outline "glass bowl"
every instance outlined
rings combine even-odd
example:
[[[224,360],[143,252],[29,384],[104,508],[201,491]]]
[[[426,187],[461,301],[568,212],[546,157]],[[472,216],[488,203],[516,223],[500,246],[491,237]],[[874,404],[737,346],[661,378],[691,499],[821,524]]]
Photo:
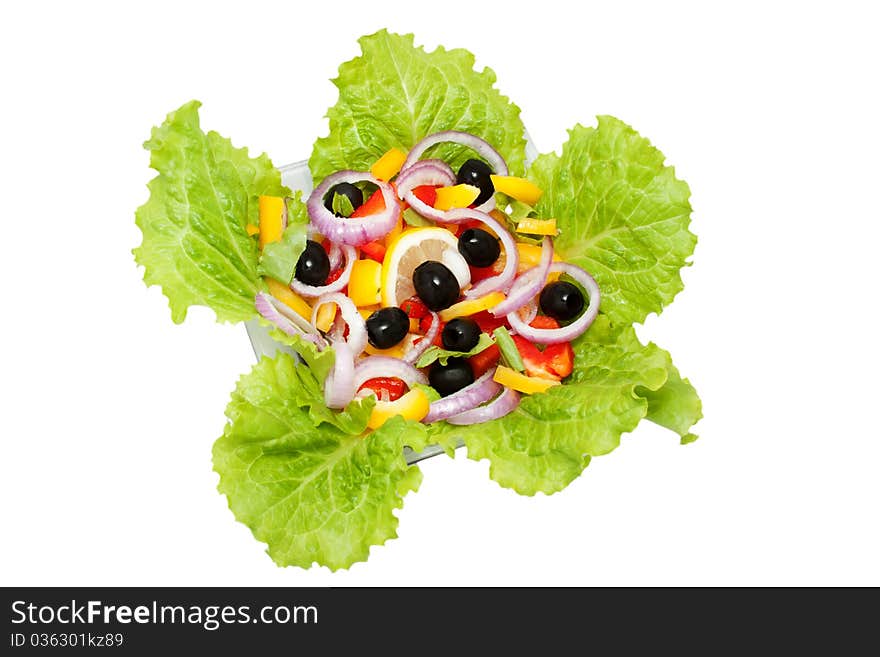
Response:
[[[298,359],[297,354],[291,349],[277,342],[270,337],[269,329],[260,325],[259,320],[251,320],[245,323],[246,330],[257,359],[265,355],[271,357],[279,351],[283,351]],[[300,190],[306,198],[311,193],[313,184],[307,161],[300,161],[280,167],[283,184],[292,190]],[[410,464],[443,453],[443,448],[433,445],[420,452],[415,452],[405,447],[406,460]],[[537,150],[526,132],[526,164],[532,162],[537,155]]]

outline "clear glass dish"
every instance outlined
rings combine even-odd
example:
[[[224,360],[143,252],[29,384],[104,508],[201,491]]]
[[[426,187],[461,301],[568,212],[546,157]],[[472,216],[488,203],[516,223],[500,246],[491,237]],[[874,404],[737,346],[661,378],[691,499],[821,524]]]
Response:
[[[264,355],[272,357],[280,350],[297,357],[293,350],[275,341],[270,337],[268,329],[260,325],[257,320],[252,320],[245,323],[246,330],[257,359]],[[307,161],[299,161],[281,167],[282,183],[292,190],[299,190],[306,196],[312,191],[313,185]],[[417,453],[405,447],[406,461],[411,464],[430,457],[444,453],[440,446],[429,446],[424,450]],[[527,142],[526,149],[526,162],[530,163],[537,155],[537,151],[527,133],[526,135]]]
[[[252,320],[245,323],[245,328],[257,359],[265,355],[271,357],[280,350],[297,357],[294,351],[270,338],[269,330],[256,320]],[[301,161],[281,167],[282,183],[292,190],[301,190],[305,196],[311,192],[313,185],[307,161]],[[410,464],[443,453],[443,449],[438,446],[429,446],[420,453],[405,447],[406,460]]]

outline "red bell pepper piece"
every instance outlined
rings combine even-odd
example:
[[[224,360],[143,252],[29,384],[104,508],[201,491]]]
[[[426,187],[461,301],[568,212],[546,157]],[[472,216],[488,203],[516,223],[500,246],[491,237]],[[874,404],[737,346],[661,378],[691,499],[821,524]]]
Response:
[[[492,344],[491,346],[467,359],[472,368],[473,372],[475,378],[482,376],[485,372],[498,363],[500,356],[500,350],[496,344]]]
[[[385,401],[395,401],[404,395],[407,391],[408,387],[404,381],[395,377],[376,377],[367,380],[360,386],[359,391],[365,388],[374,391],[378,399]]]

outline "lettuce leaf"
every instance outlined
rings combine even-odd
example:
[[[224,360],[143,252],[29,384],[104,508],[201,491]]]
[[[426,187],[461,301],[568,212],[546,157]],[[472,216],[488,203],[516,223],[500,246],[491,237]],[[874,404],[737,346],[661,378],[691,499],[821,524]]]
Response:
[[[133,250],[136,262],[144,267],[144,280],[147,285],[159,285],[169,301],[173,322],[181,323],[191,305],[202,305],[213,309],[219,321],[244,321],[255,316],[254,295],[263,286],[257,271],[258,250],[255,240],[248,236],[244,226],[258,221],[257,196],[262,195],[289,195],[289,190],[281,185],[280,174],[265,154],[251,159],[246,149],[235,149],[229,140],[214,132],[205,133],[200,129],[197,101],[191,101],[168,115],[164,124],[153,129],[151,137],[143,146],[151,153],[150,166],[160,173],[147,185],[151,196],[136,212],[136,222],[143,234],[142,244]]]
[[[521,175],[524,169],[525,151],[524,127],[519,117],[520,109],[494,88],[496,77],[492,69],[474,70],[475,59],[471,53],[462,49],[447,50],[441,47],[431,52],[414,47],[413,35],[399,35],[383,30],[359,39],[362,55],[340,66],[338,77],[333,81],[340,91],[338,101],[328,112],[330,134],[316,141],[309,164],[315,182],[340,169],[366,170],[383,154],[393,146],[406,151],[423,138],[435,132],[452,129],[470,132],[484,138],[505,157],[512,174]],[[456,170],[473,152],[458,146],[448,144],[439,146],[430,156],[443,158]]]
[[[592,457],[607,454],[618,446],[622,434],[633,430],[648,413],[650,403],[645,392],[662,391],[670,376],[671,361],[667,352],[652,344],[645,346],[639,342],[632,327],[615,327],[601,314],[589,331],[573,343],[575,368],[569,381],[542,394],[524,395],[521,404],[514,412],[500,419],[467,427],[454,427],[445,423],[428,431],[430,438],[448,449],[459,440],[464,440],[469,458],[490,460],[490,477],[503,486],[525,495],[558,492],[580,475]],[[683,428],[686,418],[681,414],[676,430]]]
[[[366,424],[366,404],[351,412],[364,422],[345,427],[334,424],[317,425],[311,412],[324,404],[319,385],[307,367],[283,352],[274,359],[263,357],[250,373],[240,379],[225,413],[230,421],[213,448],[214,470],[220,475],[219,491],[227,496],[230,508],[238,520],[249,526],[257,539],[268,544],[268,553],[278,565],[308,567],[316,562],[336,571],[368,558],[369,548],[397,536],[398,520],[393,511],[402,507],[405,494],[418,489],[422,476],[418,468],[407,466],[403,451],[404,444],[423,450],[426,431],[422,425],[396,417],[365,437],[356,429]]]
[[[335,364],[335,351],[331,348],[326,348],[320,351],[315,344],[304,339],[298,335],[289,335],[276,328],[271,328],[270,335],[273,340],[292,349],[307,365],[319,384],[323,385],[325,379]],[[268,322],[261,322],[269,328],[275,326]]]
[[[650,312],[660,313],[683,287],[679,272],[695,249],[696,237],[688,229],[691,211],[688,185],[675,177],[673,168],[664,166],[664,155],[625,123],[612,117],[600,116],[596,129],[578,125],[573,128],[560,156],[553,153],[539,156],[530,169],[528,177],[545,191],[536,207],[541,216],[556,217],[560,231],[554,245],[563,259],[583,267],[594,276],[602,292],[602,310],[617,325],[642,322]]]
[[[647,419],[673,431],[680,435],[681,444],[688,444],[696,441],[698,437],[689,431],[702,417],[702,403],[695,390],[687,378],[682,378],[678,370],[672,363],[670,358],[667,365],[668,377],[666,382],[659,390],[640,389],[636,392],[648,400],[648,408]]]
[[[470,350],[465,352],[461,351],[448,350],[433,344],[425,350],[418,359],[416,363],[416,367],[421,368],[426,367],[438,360],[444,367],[447,363],[449,358],[457,357],[461,358],[465,358],[473,356],[492,346],[495,342],[487,333],[481,333],[478,339],[478,343]]]
[[[293,196],[287,199],[288,222],[280,240],[265,245],[260,256],[258,268],[258,273],[289,284],[293,279],[297,263],[306,246],[309,219],[306,206],[302,199],[301,191],[295,191]]]

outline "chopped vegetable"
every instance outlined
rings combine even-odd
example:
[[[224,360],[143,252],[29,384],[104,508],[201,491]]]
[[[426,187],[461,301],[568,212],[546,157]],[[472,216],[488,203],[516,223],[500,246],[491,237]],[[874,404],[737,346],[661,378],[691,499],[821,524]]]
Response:
[[[527,179],[513,176],[492,175],[491,179],[496,191],[504,194],[533,207],[541,197],[543,193],[542,189]]]
[[[542,249],[541,245],[537,244],[531,244],[520,242],[516,244],[519,257],[519,273],[525,270],[538,265],[541,259]],[[554,252],[553,261],[560,261],[559,255]]]
[[[558,234],[557,223],[555,219],[537,219],[527,218],[520,221],[516,227],[516,232],[532,235],[540,235],[555,236]]]
[[[525,367],[521,356],[514,341],[506,327],[500,326],[493,331],[493,336],[500,351],[501,358],[506,366],[519,372],[525,371]]]
[[[258,200],[259,216],[259,245],[261,249],[267,244],[281,240],[284,227],[285,220],[284,216],[286,211],[283,197],[261,195]]]
[[[369,306],[377,304],[381,301],[381,264],[371,259],[361,259],[354,262],[348,286],[348,295],[357,307]]]
[[[246,226],[246,231],[249,236],[259,235],[260,231],[259,226],[249,223]]]
[[[434,207],[437,199],[437,187],[432,185],[421,185],[413,189],[412,192],[415,196],[417,198],[430,207]]]
[[[498,363],[500,356],[500,351],[497,344],[493,344],[486,349],[469,358],[468,361],[472,368],[475,377],[479,377]]]
[[[336,306],[328,303],[320,306],[317,313],[315,323],[315,328],[324,333],[329,332],[334,320],[336,316]]]
[[[386,251],[385,245],[380,241],[373,241],[375,242],[370,242],[361,246],[360,249],[362,255],[381,264],[383,262]]]
[[[493,346],[493,340],[488,334],[482,333],[473,347],[467,350],[453,350],[447,349],[441,346],[433,345],[427,348],[420,356],[416,362],[416,366],[420,368],[426,367],[437,361],[442,365],[446,365],[450,358],[470,358]]]
[[[505,299],[505,295],[500,292],[492,292],[480,298],[461,301],[439,312],[441,320],[448,321],[457,317],[471,316],[488,309],[496,305]]]
[[[357,208],[350,216],[350,218],[360,218],[373,215],[378,214],[384,211],[386,207],[383,195],[379,189],[370,196],[368,200]]]
[[[304,299],[294,292],[286,285],[274,279],[266,278],[266,283],[271,294],[277,299],[296,312],[306,320],[310,320],[312,312],[312,308]]]
[[[558,380],[563,378],[557,374],[550,364],[550,358],[546,355],[546,351],[542,352],[533,343],[519,335],[512,335],[512,340],[523,364],[523,370],[530,376]]]
[[[426,394],[421,390],[416,388],[411,390],[395,401],[385,401],[377,400],[370,416],[367,426],[374,430],[378,429],[393,417],[400,416],[407,420],[420,421],[429,413],[430,403]]]
[[[496,369],[494,376],[495,381],[503,386],[528,394],[533,394],[543,392],[556,385],[561,385],[559,381],[555,380],[531,376],[527,376],[500,364]]]
[[[449,210],[453,208],[466,208],[476,200],[480,193],[480,189],[471,185],[462,184],[446,187],[440,187],[436,189],[436,199],[433,207],[439,210]]]
[[[397,377],[377,377],[366,380],[358,389],[358,392],[367,389],[372,390],[380,401],[395,401],[403,396],[407,391],[408,387],[404,381]]]
[[[460,168],[457,175],[457,182],[461,184],[468,184],[476,187],[480,190],[480,194],[474,201],[474,205],[478,206],[489,200],[494,194],[496,190],[492,181],[492,168],[486,163],[481,160],[475,159],[468,159]]]
[[[370,171],[376,178],[387,182],[399,172],[406,158],[406,153],[397,148],[391,148],[371,166]]]

